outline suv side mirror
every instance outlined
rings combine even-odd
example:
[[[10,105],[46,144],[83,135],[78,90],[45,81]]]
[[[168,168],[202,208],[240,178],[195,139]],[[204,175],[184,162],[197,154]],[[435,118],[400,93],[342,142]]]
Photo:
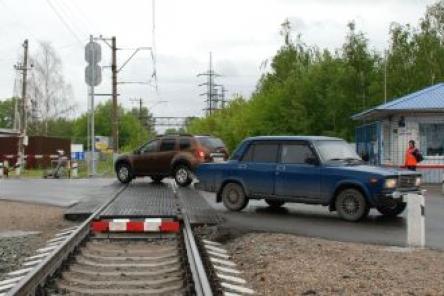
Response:
[[[318,159],[315,157],[309,157],[305,159],[305,163],[311,165],[315,165],[315,166],[319,165]]]

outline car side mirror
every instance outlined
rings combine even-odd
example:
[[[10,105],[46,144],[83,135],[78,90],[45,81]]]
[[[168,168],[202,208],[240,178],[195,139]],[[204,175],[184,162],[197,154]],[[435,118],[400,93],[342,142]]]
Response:
[[[317,159],[318,158],[312,157],[308,157],[310,158],[306,158],[305,161],[306,164],[313,165],[317,166],[319,163]]]

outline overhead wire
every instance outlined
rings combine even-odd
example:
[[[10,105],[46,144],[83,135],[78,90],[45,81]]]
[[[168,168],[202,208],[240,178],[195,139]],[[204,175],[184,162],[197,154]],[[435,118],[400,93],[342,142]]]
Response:
[[[57,10],[53,4],[50,0],[46,0],[46,1],[52,10],[56,15],[65,27],[78,42],[83,45],[83,42],[82,42],[80,37],[77,34],[65,20],[58,10]]]

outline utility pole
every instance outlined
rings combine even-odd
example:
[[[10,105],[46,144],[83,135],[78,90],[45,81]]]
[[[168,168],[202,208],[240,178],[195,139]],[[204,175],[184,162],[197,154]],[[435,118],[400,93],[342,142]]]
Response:
[[[117,108],[117,71],[117,57],[116,37],[113,35],[111,44],[112,54],[112,63],[111,67],[112,73],[112,129],[113,149],[113,153],[118,153],[118,131]]]
[[[28,40],[26,39],[23,44],[24,52],[23,61],[22,65],[21,62],[14,66],[16,70],[22,71],[22,86],[21,103],[20,108],[21,106],[20,134],[18,146],[18,160],[20,167],[19,174],[24,167],[25,155],[25,147],[27,144],[27,107],[26,109],[27,104],[26,99],[27,81],[28,59]]]

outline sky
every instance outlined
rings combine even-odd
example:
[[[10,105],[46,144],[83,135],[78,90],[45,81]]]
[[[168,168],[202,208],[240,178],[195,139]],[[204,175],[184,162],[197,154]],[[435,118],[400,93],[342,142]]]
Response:
[[[144,105],[150,108],[154,116],[202,116],[205,98],[198,96],[206,90],[198,86],[204,79],[196,75],[207,70],[209,61],[209,52],[212,52],[215,71],[221,75],[216,81],[226,87],[229,97],[238,94],[248,97],[254,91],[258,79],[265,70],[259,66],[266,60],[272,58],[283,42],[279,33],[281,24],[288,18],[294,32],[302,34],[302,39],[306,44],[331,49],[339,48],[344,42],[347,23],[354,20],[358,29],[366,33],[372,48],[382,52],[387,46],[389,26],[392,22],[416,24],[424,14],[426,7],[436,1],[425,0],[225,0],[155,0],[155,34],[158,86],[157,92],[153,85],[119,84],[119,103],[128,108],[138,106],[130,99],[143,98]],[[131,48],[153,46],[153,0],[0,0],[0,98],[12,97],[16,73],[13,67],[22,52],[22,41],[28,37],[30,55],[36,49],[39,41],[50,41],[62,59],[64,78],[72,85],[78,114],[87,110],[87,87],[84,81],[84,47],[91,35],[108,37],[116,35],[118,51],[117,58],[119,67],[132,53]],[[149,81],[153,70],[153,65],[149,51],[140,51],[119,74],[118,82]],[[111,93],[109,68],[111,52],[104,43],[102,49],[103,82],[95,90],[99,93]],[[96,102],[102,102],[107,97],[97,97]]]

